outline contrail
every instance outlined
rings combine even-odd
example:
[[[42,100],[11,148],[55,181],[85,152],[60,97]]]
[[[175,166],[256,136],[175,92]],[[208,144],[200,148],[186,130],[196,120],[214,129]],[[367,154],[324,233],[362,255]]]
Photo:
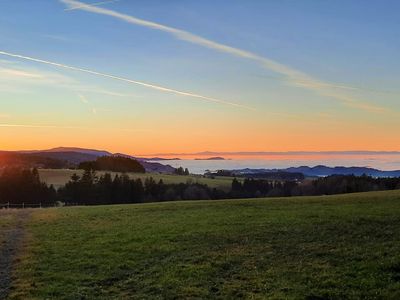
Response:
[[[173,89],[152,84],[134,80],[129,79],[95,71],[72,66],[62,64],[26,56],[11,53],[3,51],[0,51],[0,55],[2,55],[17,58],[35,62],[50,65],[57,67],[86,73],[94,75],[108,78],[146,87],[151,89],[183,96],[185,96],[216,103],[233,106],[250,110],[254,110],[254,108],[240,104],[226,101],[219,99],[183,91]]]
[[[138,18],[111,10],[85,4],[79,1],[73,0],[59,0],[70,8],[80,6],[79,9],[94,13],[111,16],[131,24],[137,25],[168,33],[181,40],[220,52],[229,54],[234,56],[251,60],[257,62],[263,67],[285,76],[285,80],[293,85],[316,93],[322,96],[331,98],[341,102],[342,104],[364,110],[375,112],[382,112],[386,110],[385,108],[373,105],[349,96],[334,89],[340,89],[351,90],[351,87],[334,85],[312,77],[307,74],[270,59],[248,51],[213,41],[183,30],[167,26],[157,23]]]
[[[105,4],[114,3],[119,1],[121,0],[108,0],[110,1],[105,1],[94,3],[87,4],[83,4],[79,6],[68,8],[64,9],[64,11],[69,11],[78,9],[82,8],[86,6],[97,6]]]

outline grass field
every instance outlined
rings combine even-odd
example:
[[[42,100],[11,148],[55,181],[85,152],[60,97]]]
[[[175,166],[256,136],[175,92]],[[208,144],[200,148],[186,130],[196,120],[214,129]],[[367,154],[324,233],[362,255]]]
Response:
[[[108,206],[43,209],[33,211],[28,229],[30,240],[16,271],[17,279],[10,299],[222,299],[400,299],[400,191],[389,191],[332,196],[241,200],[178,202],[117,206]]]
[[[144,179],[148,177],[152,177],[158,182],[161,178],[166,184],[173,183],[185,183],[189,180],[195,183],[207,184],[210,188],[219,188],[227,191],[230,189],[232,180],[234,178],[228,177],[217,177],[214,179],[209,178],[205,178],[199,175],[187,175],[189,176],[175,175],[164,174],[148,173],[144,174],[138,173],[126,173],[131,178],[139,178]],[[62,186],[69,181],[71,176],[76,172],[79,176],[84,172],[81,170],[59,169],[39,169],[40,178],[44,181],[49,184],[53,184],[57,188]],[[100,175],[106,172],[96,172]],[[114,174],[118,173],[108,172]]]
[[[11,228],[12,228],[15,223],[15,218],[14,220],[13,215],[11,212],[4,210],[0,210],[0,247],[4,241],[4,238],[6,234],[6,230],[7,231]]]

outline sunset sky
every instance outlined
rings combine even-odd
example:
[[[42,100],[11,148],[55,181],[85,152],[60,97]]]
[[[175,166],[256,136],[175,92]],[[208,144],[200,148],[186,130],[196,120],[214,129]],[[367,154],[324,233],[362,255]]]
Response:
[[[0,9],[0,150],[42,149],[59,146],[77,146],[134,154],[209,151],[245,151],[400,150],[400,33],[400,1],[318,1],[314,0],[292,1],[201,1],[159,0],[137,1],[129,0],[90,2],[48,0],[44,1],[18,0],[1,0]]]

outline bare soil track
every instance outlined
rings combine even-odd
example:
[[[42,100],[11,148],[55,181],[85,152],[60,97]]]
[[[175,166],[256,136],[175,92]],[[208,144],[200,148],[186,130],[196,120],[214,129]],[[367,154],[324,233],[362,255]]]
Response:
[[[5,216],[8,214],[12,214],[16,221],[14,225],[10,228],[6,228],[4,231],[0,231],[0,234],[4,236],[2,238],[2,242],[0,245],[0,299],[6,299],[10,291],[12,280],[12,273],[15,261],[19,252],[24,237],[25,231],[25,225],[30,215],[30,209],[22,209],[18,210],[0,211],[0,218]]]

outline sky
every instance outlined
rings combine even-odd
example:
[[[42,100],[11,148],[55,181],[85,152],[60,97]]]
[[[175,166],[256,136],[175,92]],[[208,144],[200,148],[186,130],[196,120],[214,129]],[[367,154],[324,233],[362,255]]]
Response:
[[[101,149],[131,154],[178,153],[205,151],[322,151],[358,150],[400,151],[400,58],[400,34],[399,1],[328,1],[306,0],[254,1],[232,0],[228,1],[156,0],[141,1],[127,0],[102,1],[48,0],[0,0],[0,150],[43,149],[60,146],[72,146]]]

